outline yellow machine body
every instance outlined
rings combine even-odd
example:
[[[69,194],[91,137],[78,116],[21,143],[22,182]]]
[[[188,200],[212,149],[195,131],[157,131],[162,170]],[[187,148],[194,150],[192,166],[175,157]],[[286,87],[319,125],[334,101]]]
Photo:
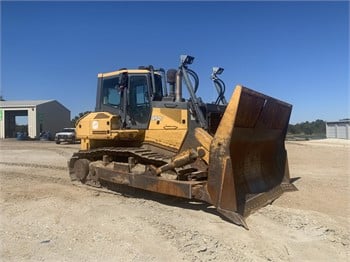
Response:
[[[246,227],[245,217],[255,210],[270,203],[286,191],[297,190],[290,182],[287,154],[284,143],[292,107],[291,105],[242,86],[236,86],[231,98],[225,106],[218,120],[214,115],[207,121],[218,122],[212,132],[202,127],[194,117],[194,111],[192,107],[176,106],[182,104],[166,101],[158,107],[156,102],[151,108],[147,127],[142,129],[123,128],[121,116],[107,111],[89,113],[76,123],[77,138],[81,138],[81,150],[73,156],[69,163],[71,177],[91,185],[100,186],[100,181],[107,181],[170,195],[208,202],[216,207],[217,211],[235,223]],[[99,74],[99,77],[121,74],[119,73]],[[138,73],[138,70],[128,72]]]

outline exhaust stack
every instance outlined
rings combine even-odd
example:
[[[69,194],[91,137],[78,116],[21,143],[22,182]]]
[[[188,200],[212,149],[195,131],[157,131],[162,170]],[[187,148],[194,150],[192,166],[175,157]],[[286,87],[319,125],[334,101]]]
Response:
[[[171,69],[167,70],[166,76],[167,78],[167,82],[169,85],[169,96],[171,97],[175,97],[175,90],[176,78],[177,70],[175,69]]]
[[[182,73],[179,69],[176,74],[176,84],[175,97],[175,101],[177,102],[181,102],[182,100]]]

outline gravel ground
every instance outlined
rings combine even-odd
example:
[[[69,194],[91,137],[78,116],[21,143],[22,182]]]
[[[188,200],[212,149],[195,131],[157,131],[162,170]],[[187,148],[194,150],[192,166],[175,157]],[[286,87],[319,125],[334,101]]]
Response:
[[[52,142],[0,140],[0,193],[0,257],[1,261],[349,261],[350,256],[349,221],[350,210],[349,205],[350,141],[338,140],[324,140],[300,142],[287,142],[291,177],[296,178],[295,184],[299,191],[284,194],[271,205],[261,209],[247,218],[249,231],[223,220],[207,205],[195,203],[184,200],[131,189],[112,194],[92,190],[72,184],[68,177],[66,162],[73,153],[79,149],[79,145],[57,145]]]

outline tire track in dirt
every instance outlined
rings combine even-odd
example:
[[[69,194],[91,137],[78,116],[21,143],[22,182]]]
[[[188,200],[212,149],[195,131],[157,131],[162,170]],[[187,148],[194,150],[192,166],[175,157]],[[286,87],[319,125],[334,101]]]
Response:
[[[26,163],[4,162],[0,162],[0,165],[14,166],[21,167],[38,168],[52,169],[59,170],[63,170],[67,171],[69,169],[66,167],[58,166],[46,165],[42,164]]]
[[[47,148],[47,150],[51,151],[58,154],[59,155],[64,157],[68,159],[67,160],[73,155],[73,152],[68,152],[63,149],[71,149],[73,148],[64,147],[62,148]],[[74,150],[74,152],[78,151],[79,150]]]
[[[47,176],[45,175],[40,175],[31,173],[11,172],[2,171],[0,175],[2,179],[2,181],[5,181],[10,178],[25,180],[34,180],[38,183],[52,183],[66,185],[71,185],[70,180],[67,176],[67,178]]]
[[[169,208],[160,207],[158,204],[153,205],[152,203],[146,202],[147,209],[152,213],[162,213],[162,217],[149,215],[145,216],[137,217],[140,224],[144,224],[144,228],[154,228],[158,233],[157,235],[163,240],[162,242],[168,242],[171,246],[175,247],[182,256],[183,261],[254,261],[250,258],[250,254],[246,252],[247,246],[242,242],[231,239],[231,243],[227,243],[218,237],[210,234],[210,232],[200,232],[202,231],[200,227],[190,226],[185,221],[177,223],[183,219],[187,219],[185,214],[182,218],[181,210],[174,211]],[[173,216],[178,217],[178,221],[173,220]]]
[[[268,206],[263,209],[259,210],[258,213],[270,219],[276,223],[297,232],[302,233],[308,238],[314,240],[314,239],[327,241],[331,244],[340,245],[340,247],[350,247],[350,240],[349,231],[345,229],[340,227],[328,216],[319,214],[315,211],[313,212],[309,212],[301,210],[294,210],[285,208],[281,208],[276,206]]]
[[[66,185],[70,184],[70,180],[68,176],[62,176],[64,170],[68,175],[68,171],[66,167],[50,165],[30,163],[24,163],[4,162],[0,162],[0,166],[5,166],[16,167],[20,168],[17,170],[1,169],[0,177],[1,177],[2,184],[6,183],[6,180],[9,179],[26,180],[35,181],[36,184],[43,183],[50,183]],[[52,172],[42,172],[42,170],[49,170]],[[41,170],[41,172],[37,172],[34,170]],[[21,172],[23,168],[26,172]],[[60,171],[58,173],[54,171]]]

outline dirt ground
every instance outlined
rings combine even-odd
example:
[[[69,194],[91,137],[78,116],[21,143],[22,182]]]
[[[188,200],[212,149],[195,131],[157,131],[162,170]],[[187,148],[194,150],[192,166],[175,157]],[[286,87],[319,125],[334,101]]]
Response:
[[[286,143],[289,157],[290,172],[299,191],[286,193],[272,204],[261,209],[247,218],[248,230],[225,221],[210,208],[205,205],[165,196],[160,196],[131,189],[114,194],[99,192],[74,185],[69,181],[66,163],[72,153],[78,150],[79,145],[57,145],[53,142],[0,140],[0,187],[1,192],[0,205],[0,261],[7,261],[350,261],[349,219],[350,215],[349,194],[350,160],[350,141],[340,140],[297,141]]]

